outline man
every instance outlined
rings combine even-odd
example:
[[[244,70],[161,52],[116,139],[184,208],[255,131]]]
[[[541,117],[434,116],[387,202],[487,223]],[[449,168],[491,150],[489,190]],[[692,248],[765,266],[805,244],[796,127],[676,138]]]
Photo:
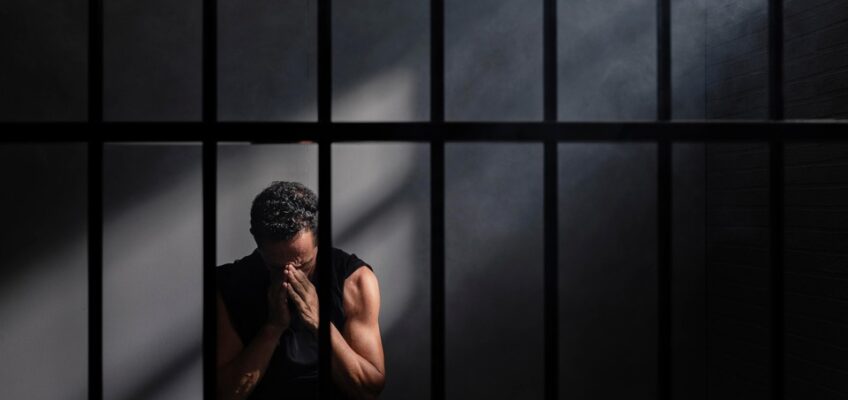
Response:
[[[380,296],[377,279],[371,268],[354,254],[348,254],[338,249],[332,249],[332,304],[319,304],[317,270],[317,196],[302,184],[290,182],[274,182],[254,199],[251,209],[250,230],[258,247],[252,254],[217,269],[218,290],[217,301],[217,363],[218,379],[217,396],[219,400],[242,399],[315,399],[317,387],[317,339],[319,307],[331,307],[331,378],[334,387],[328,389],[336,398],[373,399],[379,395],[385,383],[384,357],[378,320]]]

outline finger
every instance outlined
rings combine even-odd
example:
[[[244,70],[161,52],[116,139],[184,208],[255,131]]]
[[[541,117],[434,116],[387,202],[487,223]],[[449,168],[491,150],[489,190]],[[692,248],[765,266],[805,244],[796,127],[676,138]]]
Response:
[[[288,292],[285,286],[286,283],[285,282],[281,282],[278,286],[278,290],[281,295],[285,298],[288,298]]]
[[[303,284],[298,278],[296,274],[296,270],[293,268],[287,268],[286,271],[286,282],[290,284],[294,289],[294,290],[303,295],[307,294],[307,288]]]
[[[311,285],[311,283],[306,276],[301,270],[295,268],[291,268],[291,270],[294,276],[301,284],[304,288],[309,288]]]
[[[305,302],[302,296],[293,289],[292,285],[286,283],[285,287],[289,293],[290,298],[294,300],[299,310],[302,311],[305,309]]]

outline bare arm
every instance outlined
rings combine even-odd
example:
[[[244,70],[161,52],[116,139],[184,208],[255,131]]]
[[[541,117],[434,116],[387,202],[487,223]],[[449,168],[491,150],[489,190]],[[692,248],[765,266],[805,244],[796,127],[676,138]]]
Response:
[[[219,292],[217,298],[217,361],[217,392],[216,399],[221,400],[241,400],[246,398],[253,390],[264,375],[271,358],[280,338],[286,327],[279,323],[266,323],[245,349],[230,321],[228,313]]]
[[[360,267],[346,279],[344,289],[344,306],[346,321],[343,335],[334,324],[330,323],[332,355],[331,372],[335,383],[349,395],[357,399],[376,399],[383,389],[385,382],[384,356],[378,320],[380,304],[380,295],[377,278],[368,267]]]

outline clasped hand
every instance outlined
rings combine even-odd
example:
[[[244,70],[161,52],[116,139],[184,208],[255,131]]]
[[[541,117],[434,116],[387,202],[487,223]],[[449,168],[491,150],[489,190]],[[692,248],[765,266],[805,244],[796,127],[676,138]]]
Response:
[[[302,319],[313,334],[317,334],[319,319],[319,303],[316,289],[306,275],[300,270],[289,264],[284,267],[283,276],[283,286],[287,292],[288,296],[294,303]]]

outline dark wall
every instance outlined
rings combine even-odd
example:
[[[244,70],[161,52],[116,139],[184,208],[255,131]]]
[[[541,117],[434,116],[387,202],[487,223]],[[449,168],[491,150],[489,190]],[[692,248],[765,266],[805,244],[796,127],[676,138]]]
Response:
[[[770,294],[768,288],[770,272],[769,245],[769,196],[768,145],[760,143],[745,144],[707,144],[707,254],[708,315],[706,323],[708,328],[708,374],[707,379],[709,398],[714,399],[744,398],[763,399],[768,397],[769,387]]]
[[[766,143],[735,145],[708,145],[707,182],[708,347],[709,361],[708,388],[710,398],[766,398],[769,394],[769,338],[774,327],[769,326],[770,300],[769,283],[769,153]],[[848,397],[848,354],[846,350],[846,277],[848,261],[844,253],[848,240],[844,233],[845,217],[846,149],[844,145],[795,143],[785,145],[785,253],[785,386],[788,398],[827,399]],[[785,117],[789,118],[844,118],[848,113],[848,60],[844,57],[848,35],[848,4],[836,1],[785,1]],[[731,41],[714,40],[707,52],[707,66],[721,69],[736,56],[740,60],[737,68],[714,72],[727,83],[707,83],[707,115],[716,118],[762,117],[767,93],[761,90],[765,67],[761,54],[766,45],[763,36],[764,1],[724,1],[721,10],[744,9],[746,13],[728,23],[739,38]]]
[[[813,0],[785,0],[784,46],[785,96],[786,118],[848,118],[848,57],[845,52],[848,47],[848,3],[841,1]]]
[[[0,195],[0,276],[0,397],[7,399],[63,399],[79,400],[88,399],[88,355],[87,202],[87,150],[85,145],[61,143],[57,144],[0,144],[0,181],[4,182]]]
[[[789,398],[821,399],[848,398],[848,251],[848,235],[845,230],[848,225],[848,189],[848,146],[841,144],[804,143],[787,145],[785,152],[785,290],[784,294],[785,310],[786,388]]]

